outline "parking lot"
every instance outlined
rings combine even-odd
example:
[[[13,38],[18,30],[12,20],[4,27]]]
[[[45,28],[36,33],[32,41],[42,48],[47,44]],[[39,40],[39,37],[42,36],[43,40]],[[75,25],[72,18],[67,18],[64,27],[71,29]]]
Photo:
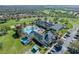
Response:
[[[64,54],[67,51],[67,48],[69,46],[70,42],[71,42],[76,39],[74,38],[77,33],[77,31],[79,29],[79,27],[75,25],[73,27],[72,29],[68,30],[68,32],[61,38],[64,39],[64,44],[62,45],[62,47],[61,46],[57,48],[59,49],[59,51],[56,51],[55,46],[56,46],[56,44],[51,47],[51,49],[47,52],[48,54]],[[61,47],[61,48],[60,47]]]

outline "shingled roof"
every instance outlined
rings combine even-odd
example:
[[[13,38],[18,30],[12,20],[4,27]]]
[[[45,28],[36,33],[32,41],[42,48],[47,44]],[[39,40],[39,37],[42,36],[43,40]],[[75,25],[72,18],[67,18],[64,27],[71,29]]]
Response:
[[[47,29],[52,26],[53,26],[53,23],[45,21],[39,20],[35,22],[35,24],[46,29]]]
[[[64,27],[60,24],[56,23],[57,24],[50,22],[48,22],[43,20],[39,20],[35,22],[36,25],[46,29],[50,29],[51,28],[58,31],[59,30],[63,28]]]

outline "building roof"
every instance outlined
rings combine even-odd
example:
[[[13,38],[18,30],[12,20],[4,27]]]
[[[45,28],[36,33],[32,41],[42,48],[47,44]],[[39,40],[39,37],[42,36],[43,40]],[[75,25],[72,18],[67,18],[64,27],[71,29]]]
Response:
[[[54,25],[53,24],[53,23],[45,21],[39,20],[35,22],[35,24],[42,27],[47,29],[48,28]]]
[[[45,30],[36,26],[28,26],[23,29],[23,33],[25,33],[29,34],[33,31],[37,32],[41,34],[45,31]]]
[[[35,39],[36,40],[42,44],[47,46],[49,44],[54,40],[52,39],[56,39],[56,36],[52,33],[49,31],[46,33],[45,33],[42,35],[34,31],[33,32],[32,30],[31,35],[34,35]]]
[[[35,45],[31,48],[35,48],[33,49],[38,50],[38,46],[36,45]]]
[[[60,24],[54,24],[54,26],[52,26],[52,28],[58,31],[58,30],[62,29],[63,26]]]
[[[39,49],[37,45],[34,45],[31,50],[33,53],[36,53]]]
[[[35,22],[35,24],[46,29],[52,28],[53,29],[57,30],[57,31],[61,29],[63,26],[60,24],[56,23],[56,24],[51,22],[43,21],[45,20],[41,21],[43,20],[39,20]]]
[[[43,39],[47,40],[45,41],[51,43],[55,38],[56,40],[56,35],[55,35],[50,31],[49,31],[45,34],[45,38]]]
[[[34,31],[32,31],[31,34],[32,35],[36,36],[34,37],[40,40],[44,39],[42,38],[44,37],[40,34]]]
[[[5,31],[0,31],[0,35],[4,35],[8,33]]]

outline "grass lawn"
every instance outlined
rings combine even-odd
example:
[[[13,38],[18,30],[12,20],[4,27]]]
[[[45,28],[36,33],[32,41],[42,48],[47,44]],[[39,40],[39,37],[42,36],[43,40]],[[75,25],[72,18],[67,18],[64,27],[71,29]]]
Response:
[[[19,53],[17,54],[28,52],[30,48],[31,49],[33,46],[34,45],[36,44],[33,42],[31,42],[27,45],[26,46],[21,44],[20,39],[14,39],[12,36],[13,33],[15,33],[11,30],[12,31],[8,31],[8,34],[4,36],[1,36],[0,38],[0,42],[4,43],[3,44],[3,49],[0,49],[0,54],[5,54],[3,53],[8,54],[16,54]],[[46,52],[46,48],[42,47],[40,47],[41,51],[40,49],[40,53],[44,54]]]
[[[44,47],[40,47],[40,53],[44,54],[48,49]]]
[[[15,32],[11,31],[8,31],[8,34],[4,36],[1,36],[0,38],[0,42],[4,43],[3,44],[3,48],[1,50],[0,48],[0,53],[24,53],[24,52],[29,50],[27,49],[30,49],[33,45],[33,43],[28,44],[30,45],[25,46],[21,44],[20,39],[14,39],[12,36],[12,34]]]
[[[15,20],[10,20],[3,24],[0,24],[0,28],[4,26],[10,26],[23,23],[26,22],[24,23],[28,24],[37,19],[38,18],[27,18],[25,19],[21,19],[21,20],[16,22]]]
[[[59,31],[59,35],[61,35],[61,36],[65,34],[69,29],[73,28],[72,22],[71,24],[68,20],[68,18],[66,18],[60,21],[61,25],[62,24],[68,23],[66,25],[68,29],[63,29]]]
[[[79,26],[79,19],[74,19],[73,22],[74,23],[78,24]]]
[[[3,43],[2,48],[1,50],[0,48],[0,54],[5,54],[3,53],[8,54],[16,54],[19,53],[17,54],[28,52],[30,48],[31,49],[33,46],[34,45],[36,44],[33,42],[32,42],[25,46],[21,44],[20,39],[21,38],[17,39],[14,39],[12,36],[14,32],[11,28],[8,32],[9,33],[4,36],[0,36],[0,42],[2,42]],[[0,27],[6,26],[10,26],[9,27],[13,25],[15,25],[19,23],[24,23],[25,22],[27,24],[31,23],[33,21],[37,19],[35,18],[28,18],[24,20],[25,19],[23,19],[17,22],[15,20],[11,20],[6,23],[2,24],[0,24]],[[46,52],[44,47],[40,47],[41,50],[40,51],[41,53],[45,53]]]
[[[43,12],[47,14],[49,14],[50,10],[44,10]]]
[[[67,29],[63,29],[58,32],[60,36],[63,36],[67,31]]]
[[[7,53],[5,54],[10,53],[24,53],[24,52],[29,50],[31,48],[33,48],[31,47],[35,44],[33,43],[31,43],[25,46],[21,44],[20,39],[14,39],[12,36],[14,32],[13,30],[9,30],[8,32],[9,33],[4,36],[0,36],[0,42],[2,42],[3,43],[2,48],[1,50],[0,48],[0,53]],[[6,23],[2,24],[0,24],[0,27],[6,26],[10,26],[9,27],[18,23],[21,23],[26,22],[26,24],[28,24],[37,18],[28,18],[28,21],[27,19],[23,20],[21,20],[17,22],[15,20],[11,20]]]

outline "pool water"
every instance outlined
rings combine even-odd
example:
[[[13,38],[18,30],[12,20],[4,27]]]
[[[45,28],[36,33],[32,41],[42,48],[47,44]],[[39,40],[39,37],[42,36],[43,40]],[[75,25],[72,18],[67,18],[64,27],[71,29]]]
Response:
[[[21,42],[24,44],[28,44],[30,42],[27,37],[23,38],[22,37]]]
[[[29,27],[25,27],[23,30],[24,33],[30,34],[31,33],[33,29],[32,30],[32,26],[27,26]]]
[[[37,31],[39,29],[37,27],[33,26],[28,26],[24,28],[23,31],[25,33],[29,34],[33,31]]]

